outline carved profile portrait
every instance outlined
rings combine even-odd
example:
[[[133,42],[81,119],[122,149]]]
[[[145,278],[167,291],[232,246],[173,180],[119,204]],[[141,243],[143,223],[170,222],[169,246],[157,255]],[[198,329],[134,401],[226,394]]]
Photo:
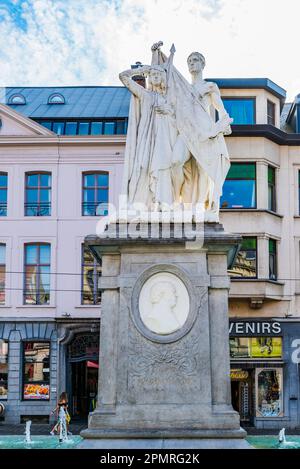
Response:
[[[170,334],[180,329],[187,319],[189,311],[189,296],[186,288],[183,282],[175,275],[167,272],[164,272],[151,276],[144,284],[140,292],[139,305],[141,318],[145,326],[154,333],[163,335]]]

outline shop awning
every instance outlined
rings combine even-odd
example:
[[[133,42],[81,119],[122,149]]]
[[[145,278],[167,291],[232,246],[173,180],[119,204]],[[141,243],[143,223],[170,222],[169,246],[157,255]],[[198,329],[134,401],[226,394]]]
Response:
[[[87,367],[90,368],[94,368],[98,369],[99,368],[99,364],[95,362],[89,361],[87,361]]]

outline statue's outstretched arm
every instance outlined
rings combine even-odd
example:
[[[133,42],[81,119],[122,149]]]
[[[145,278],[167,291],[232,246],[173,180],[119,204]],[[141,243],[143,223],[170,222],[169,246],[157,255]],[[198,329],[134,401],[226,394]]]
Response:
[[[163,47],[163,42],[161,41],[159,41],[155,43],[151,46],[152,56],[151,65],[161,65],[164,63],[168,60],[168,58],[161,50],[162,45]]]
[[[145,66],[134,69],[130,69],[120,73],[119,78],[124,85],[125,86],[137,97],[140,98],[145,91],[145,88],[137,83],[138,82],[134,81],[132,77],[135,76],[141,75],[145,73],[148,73],[151,67],[149,66]]]

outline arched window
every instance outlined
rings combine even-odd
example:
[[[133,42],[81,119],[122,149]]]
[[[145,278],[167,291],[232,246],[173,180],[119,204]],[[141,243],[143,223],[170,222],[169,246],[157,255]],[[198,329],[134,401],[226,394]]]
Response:
[[[24,105],[26,104],[26,100],[24,96],[21,94],[13,94],[9,99],[8,104],[17,105]]]
[[[64,96],[59,93],[53,93],[53,94],[49,96],[48,100],[48,104],[65,104],[65,100]]]

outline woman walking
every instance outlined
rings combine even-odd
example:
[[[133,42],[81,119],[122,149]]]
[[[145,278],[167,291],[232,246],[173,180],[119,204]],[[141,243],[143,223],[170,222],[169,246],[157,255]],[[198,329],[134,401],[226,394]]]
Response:
[[[56,423],[50,432],[50,433],[53,437],[56,431],[59,435],[60,433],[60,429],[62,417],[62,413],[63,411],[65,415],[66,425],[66,430],[68,434],[71,434],[68,430],[69,423],[71,419],[68,410],[68,396],[66,392],[62,392],[60,396],[56,407],[55,408],[51,413],[52,414],[56,413],[57,418],[57,422]]]

